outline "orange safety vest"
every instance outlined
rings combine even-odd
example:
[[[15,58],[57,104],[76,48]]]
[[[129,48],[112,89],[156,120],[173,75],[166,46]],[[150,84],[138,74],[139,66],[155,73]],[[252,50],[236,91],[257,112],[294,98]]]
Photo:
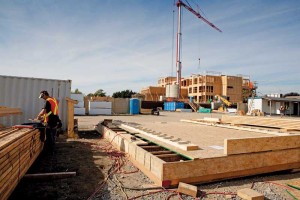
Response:
[[[48,101],[51,105],[51,111],[49,112],[44,114],[44,122],[48,122],[48,118],[50,114],[58,115],[58,105],[57,101],[54,97],[50,97],[45,100]]]

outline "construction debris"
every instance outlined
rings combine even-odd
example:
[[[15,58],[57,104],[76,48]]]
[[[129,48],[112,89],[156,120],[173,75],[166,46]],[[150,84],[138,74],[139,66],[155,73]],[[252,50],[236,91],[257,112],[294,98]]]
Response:
[[[177,192],[191,196],[195,198],[197,197],[198,193],[198,191],[197,186],[192,185],[181,182],[179,182],[179,186],[178,187]]]
[[[264,200],[264,195],[263,195],[252,189],[248,188],[243,188],[245,189],[241,189],[237,191],[237,195],[243,199],[248,200]]]

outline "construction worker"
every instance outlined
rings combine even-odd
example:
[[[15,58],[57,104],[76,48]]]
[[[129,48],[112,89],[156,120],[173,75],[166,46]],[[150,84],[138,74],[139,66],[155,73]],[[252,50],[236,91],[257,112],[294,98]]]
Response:
[[[37,119],[41,121],[46,128],[46,149],[48,149],[51,151],[55,150],[54,149],[55,139],[57,128],[61,128],[61,122],[58,115],[58,104],[57,100],[53,97],[50,97],[48,92],[46,91],[41,91],[39,97],[45,100],[45,104],[40,113],[38,114]]]

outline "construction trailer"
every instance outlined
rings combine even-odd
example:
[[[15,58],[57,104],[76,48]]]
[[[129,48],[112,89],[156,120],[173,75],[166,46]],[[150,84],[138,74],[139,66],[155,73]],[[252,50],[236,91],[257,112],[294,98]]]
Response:
[[[280,109],[279,111],[280,106],[284,106],[286,110],[285,113],[287,115],[291,115],[300,116],[300,98],[293,97],[291,98],[270,97],[256,97],[253,99],[249,98],[248,101],[248,105],[252,105],[251,106],[250,110],[256,110],[254,109],[260,110],[260,111],[270,115],[279,115],[280,113]]]
[[[63,129],[66,130],[67,126],[67,113],[68,115],[66,97],[70,97],[71,87],[71,80],[60,80],[48,79],[36,78],[24,77],[6,76],[0,75],[0,107],[20,108],[23,114],[19,115],[15,115],[0,118],[0,124],[6,126],[10,126],[18,124],[22,124],[27,122],[31,119],[35,118],[44,106],[44,100],[38,98],[40,91],[44,90],[48,91],[49,95],[54,97],[58,100],[59,104],[59,116],[62,121],[63,125]]]

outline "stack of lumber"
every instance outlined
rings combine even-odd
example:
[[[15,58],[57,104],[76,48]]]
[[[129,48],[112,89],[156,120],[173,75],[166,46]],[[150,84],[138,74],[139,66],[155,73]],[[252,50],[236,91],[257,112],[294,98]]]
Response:
[[[267,127],[283,129],[288,130],[295,130],[300,131],[300,120],[292,119],[274,118],[260,117],[240,116],[231,116],[223,115],[221,121],[221,123],[225,123],[237,125],[247,125],[256,126]]]
[[[27,128],[7,128],[0,130],[0,200],[7,199],[22,178],[33,163],[42,150],[43,148],[43,142],[40,141],[40,134],[39,130],[35,129]]]
[[[5,116],[11,115],[14,114],[22,114],[21,109],[19,108],[12,108],[4,107],[0,107],[0,117]]]

